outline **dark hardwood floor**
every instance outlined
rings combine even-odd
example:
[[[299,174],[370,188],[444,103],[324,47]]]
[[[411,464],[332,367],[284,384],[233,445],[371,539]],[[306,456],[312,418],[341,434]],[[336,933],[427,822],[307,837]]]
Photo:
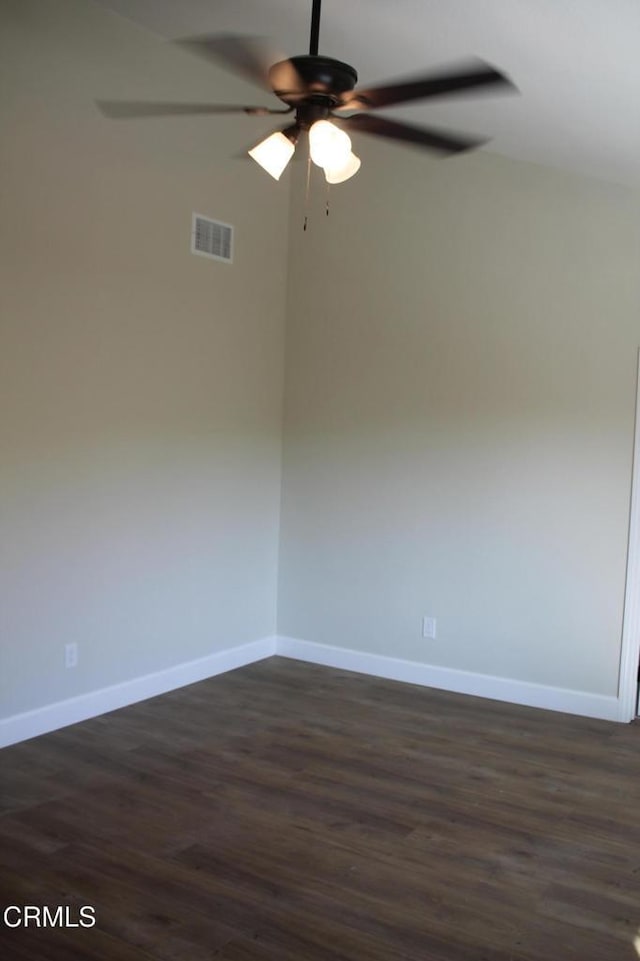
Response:
[[[8,927],[0,923],[0,957],[5,961],[320,961],[639,961],[634,941],[640,930],[640,727],[572,717],[406,685],[275,658],[1,751],[0,905],[68,906],[73,920],[82,904],[95,907],[96,923],[92,928]]]

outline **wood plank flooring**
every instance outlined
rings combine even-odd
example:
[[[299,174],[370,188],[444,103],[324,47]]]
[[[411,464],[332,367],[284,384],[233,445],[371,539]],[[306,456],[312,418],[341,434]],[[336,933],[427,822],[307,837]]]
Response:
[[[93,928],[9,928],[0,921],[0,958],[10,961],[482,961],[639,961],[640,947],[640,728],[527,709],[274,658],[10,748],[0,752],[0,909],[8,905],[69,906],[93,905],[98,920]]]

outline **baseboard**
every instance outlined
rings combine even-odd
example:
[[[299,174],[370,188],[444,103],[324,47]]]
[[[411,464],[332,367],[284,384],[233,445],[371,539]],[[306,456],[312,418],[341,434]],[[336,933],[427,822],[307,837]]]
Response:
[[[0,720],[0,747],[4,747],[132,704],[269,657],[275,654],[322,665],[459,693],[566,713],[614,721],[625,721],[618,698],[553,687],[441,667],[287,637],[266,637],[157,672]]]
[[[0,747],[4,747],[129,705],[266,658],[274,654],[276,650],[276,637],[266,637],[259,640],[230,648],[156,672],[0,720]]]
[[[464,694],[566,713],[614,721],[622,720],[618,698],[547,686],[499,677],[446,668],[365,652],[280,636],[277,640],[276,649],[278,655],[327,666]]]

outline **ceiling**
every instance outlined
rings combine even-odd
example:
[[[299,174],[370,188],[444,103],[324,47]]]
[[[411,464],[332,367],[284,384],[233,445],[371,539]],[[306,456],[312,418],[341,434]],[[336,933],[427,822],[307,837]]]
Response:
[[[640,0],[393,0],[323,0],[319,52],[354,65],[361,85],[419,73],[477,55],[508,73],[519,89],[521,96],[470,95],[380,111],[383,116],[493,137],[486,149],[513,158],[565,169],[640,188]],[[99,0],[102,5],[169,39],[218,32],[270,37],[283,57],[308,52],[311,0],[129,0]],[[216,101],[216,90],[202,90],[202,99]],[[270,104],[269,93],[255,101]]]

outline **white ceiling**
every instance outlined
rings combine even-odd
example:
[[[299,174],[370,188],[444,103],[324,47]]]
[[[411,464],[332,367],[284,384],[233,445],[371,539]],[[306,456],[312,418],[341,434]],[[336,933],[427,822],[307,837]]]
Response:
[[[354,65],[361,85],[419,73],[477,55],[508,73],[520,89],[520,96],[459,96],[401,108],[388,108],[380,113],[407,121],[493,137],[487,149],[510,157],[563,168],[636,187],[640,187],[640,0],[393,0],[323,0],[319,52]],[[104,6],[169,39],[218,32],[228,32],[272,38],[284,57],[308,52],[311,0],[99,0]],[[202,90],[202,99],[216,101],[216,90]],[[269,94],[254,99],[269,104]]]

